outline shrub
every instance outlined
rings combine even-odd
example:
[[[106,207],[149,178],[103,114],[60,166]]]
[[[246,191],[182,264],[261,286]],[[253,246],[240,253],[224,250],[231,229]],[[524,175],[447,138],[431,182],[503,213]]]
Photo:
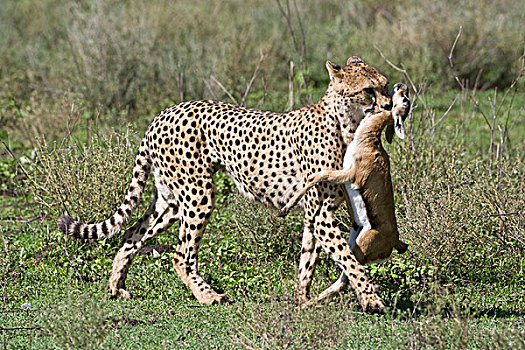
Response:
[[[400,142],[394,147],[389,148],[392,160],[392,172],[397,208],[396,212],[402,236],[410,242],[411,250],[410,263],[420,267],[431,266],[436,279],[443,283],[453,283],[459,286],[464,285],[466,281],[478,283],[498,283],[505,280],[508,285],[517,286],[523,283],[523,256],[525,249],[520,221],[521,209],[525,204],[523,198],[525,193],[523,167],[520,136],[523,132],[523,128],[511,131],[506,135],[514,135],[516,139],[502,138],[499,154],[494,156],[495,150],[472,152],[475,147],[469,128],[484,122],[479,108],[477,115],[470,114],[469,101],[464,101],[464,106],[451,109],[448,121],[436,128],[433,119],[436,111],[430,108],[412,112],[408,127],[409,133],[407,142]],[[495,114],[493,128],[507,124],[502,117],[519,117],[519,113],[511,103],[502,102],[499,116]]]
[[[52,344],[56,347],[63,349],[100,349],[103,345],[107,337],[112,332],[112,320],[113,312],[102,295],[78,295],[74,297],[71,296],[64,301],[57,300],[57,303],[40,315],[38,322],[44,335],[48,337]]]
[[[295,277],[296,262],[300,249],[302,221],[300,213],[294,214],[285,219],[277,218],[277,211],[242,198],[235,189],[233,194],[228,196],[223,207],[217,208],[207,230],[199,258],[205,272],[217,287],[228,292],[234,299],[249,295],[269,294],[271,290],[277,289],[281,292],[292,287]]]
[[[75,93],[83,98],[92,111],[97,109],[117,115],[121,111],[131,112],[130,119],[152,114],[174,101],[204,98],[229,100],[229,94],[240,101],[252,76],[262,51],[265,57],[247,100],[248,105],[283,111],[288,105],[288,99],[283,97],[283,91],[288,91],[290,61],[296,63],[292,78],[296,106],[311,102],[322,94],[328,79],[323,63],[328,58],[342,64],[351,55],[359,55],[388,74],[393,82],[402,79],[402,75],[387,64],[376,50],[375,45],[394,63],[407,69],[417,81],[428,85],[457,86],[447,57],[461,25],[463,29],[454,51],[455,62],[453,70],[466,86],[483,88],[507,86],[519,68],[518,58],[523,54],[524,42],[521,25],[525,11],[523,4],[508,0],[496,2],[484,1],[458,1],[435,3],[416,1],[353,1],[349,2],[309,0],[301,3],[281,1],[282,13],[276,2],[245,1],[200,3],[133,0],[125,3],[88,0],[75,3],[44,1],[35,6],[29,2],[8,1],[0,16],[1,63],[0,82],[11,90],[10,97],[0,97],[7,106],[12,100],[23,106],[34,91],[59,100],[63,94]]]
[[[43,139],[38,146],[36,160],[29,178],[25,184],[44,211],[54,220],[65,212],[84,222],[98,222],[106,219],[120,205],[128,186],[135,157],[136,148],[129,132],[123,135],[116,134],[108,137],[94,137],[85,144],[81,141],[70,138],[65,138],[62,143],[56,142],[49,144]]]

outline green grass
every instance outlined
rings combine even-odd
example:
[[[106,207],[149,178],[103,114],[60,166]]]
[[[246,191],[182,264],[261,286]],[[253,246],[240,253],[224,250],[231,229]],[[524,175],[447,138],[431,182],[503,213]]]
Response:
[[[235,301],[235,305],[204,307],[199,305],[171,268],[172,254],[164,253],[156,257],[139,255],[128,275],[128,289],[135,295],[132,301],[107,300],[106,285],[118,239],[105,242],[83,243],[62,236],[55,228],[56,214],[27,224],[21,221],[38,214],[29,198],[6,196],[2,213],[2,232],[11,253],[2,255],[4,304],[1,322],[2,328],[25,327],[39,329],[4,331],[5,343],[14,348],[157,348],[176,347],[199,348],[460,348],[518,348],[523,345],[525,307],[522,228],[511,213],[523,209],[523,158],[511,156],[501,164],[506,175],[504,179],[505,194],[492,192],[498,188],[498,174],[486,166],[489,157],[478,154],[478,160],[462,154],[461,142],[452,142],[448,151],[444,150],[446,131],[443,127],[431,143],[417,142],[418,151],[409,151],[407,144],[399,142],[391,147],[401,234],[411,245],[407,255],[393,257],[389,263],[366,268],[372,281],[381,285],[381,294],[390,306],[385,316],[362,315],[352,291],[323,304],[319,308],[298,312],[292,296],[300,244],[301,212],[283,220],[275,218],[275,212],[245,201],[231,193],[231,185],[223,175],[218,176],[219,206],[208,228],[200,256],[202,275],[216,288],[229,294]],[[323,255],[314,280],[314,293],[318,293],[337,277],[339,271]],[[172,233],[161,235],[152,243],[175,244]],[[508,216],[500,223],[490,203]],[[99,142],[100,154],[109,145]],[[73,159],[85,153],[71,151]],[[34,170],[35,179],[40,179],[41,170]],[[344,223],[347,219],[342,209],[339,214]],[[109,206],[113,198],[102,202]],[[519,149],[508,153],[519,155]]]
[[[460,295],[442,295],[443,299],[422,313],[392,308],[383,317],[364,315],[356,309],[353,295],[349,295],[324,305],[320,308],[297,312],[295,304],[287,294],[241,299],[232,305],[205,307],[197,304],[174,279],[174,274],[166,271],[156,282],[156,291],[146,295],[141,295],[130,301],[108,300],[101,284],[92,283],[79,290],[68,285],[76,280],[63,276],[60,282],[54,280],[43,296],[33,300],[28,296],[9,303],[12,307],[2,318],[3,327],[26,325],[40,327],[37,331],[7,333],[8,348],[61,348],[65,349],[96,348],[162,349],[167,348],[316,348],[402,349],[407,348],[519,348],[523,346],[524,322],[522,313],[510,310],[478,313],[460,310],[464,303]],[[129,278],[141,280],[139,274],[148,272],[146,267],[141,273],[134,272]],[[32,303],[28,309],[20,309],[22,299]],[[39,282],[33,281],[32,286],[38,286]],[[39,281],[43,288],[46,281]],[[169,290],[179,291],[172,294]]]
[[[515,349],[525,347],[525,226],[525,127],[523,65],[523,5],[510,1],[474,1],[433,3],[416,1],[296,1],[282,1],[284,15],[275,1],[175,2],[133,0],[125,3],[88,0],[72,4],[66,1],[7,1],[0,15],[0,153],[0,349],[177,348],[398,349]],[[358,55],[386,73],[392,83],[410,79],[421,93],[406,124],[407,138],[389,145],[398,222],[402,239],[410,244],[407,254],[393,256],[387,263],[365,267],[389,307],[383,316],[363,315],[352,290],[299,313],[292,298],[300,250],[302,212],[278,220],[275,211],[239,198],[232,182],[221,172],[214,177],[218,192],[217,208],[206,231],[199,257],[202,276],[215,288],[233,297],[234,305],[201,307],[172,270],[172,253],[137,256],[129,272],[127,287],[134,297],[129,301],[107,299],[107,282],[120,237],[100,242],[81,242],[63,236],[56,228],[56,218],[65,211],[85,221],[98,221],[114,210],[128,185],[135,152],[149,120],[163,108],[182,99],[214,98],[229,101],[229,97],[214,80],[220,81],[236,100],[241,101],[262,52],[265,56],[244,104],[249,107],[280,111],[288,109],[291,82],[295,107],[320,98],[328,81],[323,62],[327,59],[342,64],[348,56]],[[340,271],[321,253],[311,293],[318,294],[338,277]],[[152,240],[148,244],[176,244],[176,227]],[[154,194],[151,182],[136,215],[142,213]],[[396,65],[406,70],[407,76],[390,66],[377,49]],[[343,206],[336,214],[346,226],[350,225]],[[462,29],[452,56],[452,66],[448,57],[461,25]],[[294,73],[289,77],[290,61],[294,61]]]

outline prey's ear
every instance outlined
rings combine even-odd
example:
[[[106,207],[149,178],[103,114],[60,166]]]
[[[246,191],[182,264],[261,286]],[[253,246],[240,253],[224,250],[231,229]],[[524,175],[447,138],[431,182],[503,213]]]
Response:
[[[397,110],[393,110],[392,113],[394,121],[394,126],[393,124],[394,130],[396,135],[402,139],[404,139],[405,135],[404,121],[403,121],[402,117]]]
[[[392,109],[393,125],[389,125],[386,130],[386,139],[388,143],[391,143],[393,138],[394,133],[403,140],[405,136],[404,120],[407,118],[410,108],[409,91],[407,86],[403,84],[395,84],[391,93],[393,105]]]
[[[329,61],[326,61],[326,67],[328,71],[330,78],[330,80],[341,79],[342,77],[342,70],[340,66],[333,63]]]
[[[394,134],[394,128],[393,123],[392,125],[388,125],[385,132],[385,136],[388,143],[392,143],[393,138]]]
[[[403,119],[402,118],[398,111],[393,110],[391,113],[392,113],[393,119],[393,125],[388,125],[385,132],[385,136],[388,143],[391,143],[393,139],[394,133],[399,137],[399,138],[404,139],[405,135],[405,131]]]

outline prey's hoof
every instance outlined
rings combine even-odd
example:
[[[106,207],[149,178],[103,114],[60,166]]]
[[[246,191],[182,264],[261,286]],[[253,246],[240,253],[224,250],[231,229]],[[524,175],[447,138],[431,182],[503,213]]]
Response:
[[[408,244],[400,240],[394,247],[398,252],[400,254],[402,254],[406,252],[408,248]]]
[[[288,216],[288,210],[281,210],[277,216],[279,218],[284,218],[287,214]]]

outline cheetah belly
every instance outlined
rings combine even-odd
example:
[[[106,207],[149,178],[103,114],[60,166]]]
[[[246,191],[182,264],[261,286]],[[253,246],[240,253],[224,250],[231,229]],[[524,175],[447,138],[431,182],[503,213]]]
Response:
[[[239,127],[237,135],[232,132],[228,134],[228,151],[216,152],[216,156],[222,168],[234,182],[240,194],[250,200],[254,200],[279,209],[285,206],[302,185],[302,180],[300,174],[299,163],[294,157],[291,146],[284,135],[275,135],[274,126],[275,121],[260,130],[254,125]],[[248,136],[241,134],[241,130],[251,130]],[[277,129],[281,130],[285,127],[277,124]],[[255,137],[255,133],[264,136]]]
[[[250,200],[255,200],[280,209],[291,199],[300,187],[300,179],[290,175],[288,169],[276,172],[277,171],[267,172],[264,169],[262,175],[254,174],[238,179],[232,171],[224,170],[234,182],[240,194],[244,197]],[[301,207],[303,203],[302,199],[299,204]]]

